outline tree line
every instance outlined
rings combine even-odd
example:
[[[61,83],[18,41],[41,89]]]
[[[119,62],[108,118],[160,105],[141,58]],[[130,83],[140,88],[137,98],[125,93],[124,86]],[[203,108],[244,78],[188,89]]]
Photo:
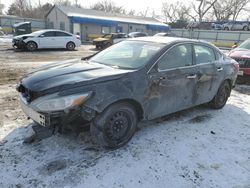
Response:
[[[241,13],[245,13],[244,19],[249,19],[250,15],[248,12],[250,10],[248,6],[250,2],[250,0],[193,0],[195,1],[191,1],[188,3],[183,3],[182,1],[178,1],[174,3],[168,2],[167,1],[162,4],[162,12],[165,18],[168,22],[173,22],[177,20],[190,21],[215,21],[213,20],[219,21],[223,21],[234,20],[238,19]]]
[[[248,6],[250,2],[250,0],[192,0],[186,3],[182,3],[184,1],[170,2],[166,0],[162,4],[162,14],[167,22],[174,22],[178,20],[187,21],[213,21],[211,20],[221,21],[236,20],[240,14],[245,12],[244,17],[246,19],[250,18],[250,15],[248,15],[249,10]],[[52,8],[53,4],[49,3],[42,4],[40,0],[35,1],[27,0],[15,0],[9,7],[6,13],[8,15],[12,15],[24,17],[39,18],[44,18],[47,12]],[[146,8],[145,11],[137,12],[134,10],[128,10],[123,7],[118,5],[114,2],[109,0],[102,0],[86,8],[108,12],[123,14],[148,17],[155,17],[157,16],[154,11],[150,11],[149,7]],[[81,7],[81,6],[78,0],[71,1],[69,0],[54,0],[54,4],[68,6]]]

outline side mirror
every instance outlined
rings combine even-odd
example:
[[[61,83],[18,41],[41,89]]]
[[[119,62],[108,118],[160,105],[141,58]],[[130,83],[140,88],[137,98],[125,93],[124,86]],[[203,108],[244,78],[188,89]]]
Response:
[[[42,38],[45,36],[43,35],[38,36]]]

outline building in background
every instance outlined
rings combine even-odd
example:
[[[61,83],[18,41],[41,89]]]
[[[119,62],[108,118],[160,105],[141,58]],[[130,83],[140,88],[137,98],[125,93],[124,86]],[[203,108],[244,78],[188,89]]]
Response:
[[[166,24],[162,23],[154,18],[134,16],[125,15],[112,13],[108,13],[101,11],[73,7],[59,6],[54,5],[45,17],[46,21],[46,27],[52,29],[58,29],[67,31],[75,34],[79,34],[82,40],[90,40],[106,33],[119,32],[127,33],[134,32],[146,32],[150,35],[160,32],[166,32],[171,28]]]

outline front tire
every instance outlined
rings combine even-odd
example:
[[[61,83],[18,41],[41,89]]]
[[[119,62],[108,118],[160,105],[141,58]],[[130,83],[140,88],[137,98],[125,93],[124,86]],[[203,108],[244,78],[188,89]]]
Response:
[[[38,46],[37,45],[34,41],[29,41],[26,45],[27,50],[29,51],[33,51],[37,50]]]
[[[75,48],[75,44],[72,42],[68,42],[66,46],[67,50],[73,51]]]
[[[128,103],[124,102],[120,102],[122,103],[116,103],[111,105],[100,114],[91,122],[90,131],[94,142],[106,148],[118,148],[124,145],[131,139],[135,132],[137,125],[137,114],[133,106]]]
[[[211,108],[216,109],[220,109],[224,107],[230,95],[231,91],[231,87],[228,81],[224,81],[221,85],[219,89],[218,90],[217,94],[215,96],[209,104],[210,104]]]

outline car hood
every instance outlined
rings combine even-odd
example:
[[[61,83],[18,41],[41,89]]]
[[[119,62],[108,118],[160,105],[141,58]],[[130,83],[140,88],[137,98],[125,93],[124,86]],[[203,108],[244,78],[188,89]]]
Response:
[[[241,48],[237,48],[235,49],[231,51],[230,51],[228,55],[233,58],[250,58],[250,50]]]
[[[107,38],[97,38],[92,41],[97,42],[107,41],[110,39]]]
[[[32,34],[27,34],[19,35],[12,38],[14,39],[19,39],[23,37],[33,37],[35,36],[31,33]]]
[[[72,59],[74,60],[69,60],[61,62],[57,62],[44,66],[29,73],[21,80],[21,85],[28,89],[32,91],[39,92],[52,89],[56,90],[60,90],[62,88],[71,88],[84,85],[93,84],[98,82],[110,80],[117,79],[129,72],[134,72],[131,70],[119,69],[100,64],[96,63],[89,62],[76,59]]]

